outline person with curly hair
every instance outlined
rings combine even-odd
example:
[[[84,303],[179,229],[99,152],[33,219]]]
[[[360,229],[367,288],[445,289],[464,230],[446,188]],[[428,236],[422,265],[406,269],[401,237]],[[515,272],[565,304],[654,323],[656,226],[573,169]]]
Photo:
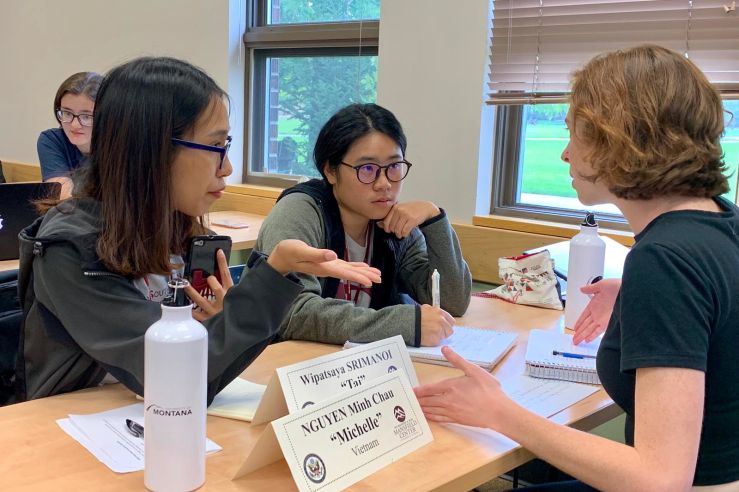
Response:
[[[651,44],[599,55],[573,74],[568,124],[570,140],[561,157],[569,165],[572,184],[583,204],[613,203],[620,209],[635,234],[635,244],[625,262],[622,281],[591,287],[594,298],[576,325],[575,341],[590,340],[605,330],[597,358],[597,371],[607,393],[626,413],[625,444],[563,426],[533,414],[510,399],[493,376],[444,347],[445,357],[465,375],[415,389],[425,414],[430,420],[493,428],[579,480],[541,486],[540,490],[659,490],[670,491],[707,488],[712,491],[739,490],[739,362],[735,354],[739,338],[739,208],[720,196],[729,190],[719,141],[725,127],[721,97],[698,68],[682,55]]]

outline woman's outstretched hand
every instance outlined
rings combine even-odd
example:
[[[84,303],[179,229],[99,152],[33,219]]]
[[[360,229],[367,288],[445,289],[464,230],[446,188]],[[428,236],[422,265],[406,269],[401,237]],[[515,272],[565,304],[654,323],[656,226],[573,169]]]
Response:
[[[293,239],[281,240],[270,254],[267,261],[273,268],[283,275],[290,272],[305,273],[321,277],[333,277],[358,283],[364,286],[370,286],[381,281],[380,271],[364,263],[356,262],[348,262],[338,259],[336,253],[330,250],[314,248],[299,240]]]
[[[605,279],[593,284],[587,285],[581,288],[581,292],[592,296],[590,301],[578,319],[574,327],[575,333],[573,337],[573,343],[578,344],[583,341],[590,342],[603,333],[607,328],[613,309],[616,298],[620,289],[621,283],[621,279]]]
[[[493,428],[500,415],[503,406],[512,401],[505,394],[496,378],[482,368],[467,361],[450,348],[445,346],[442,350],[443,355],[455,367],[463,371],[464,375],[439,382],[420,386],[413,389],[427,419],[432,421],[446,423],[457,423],[476,427]]]

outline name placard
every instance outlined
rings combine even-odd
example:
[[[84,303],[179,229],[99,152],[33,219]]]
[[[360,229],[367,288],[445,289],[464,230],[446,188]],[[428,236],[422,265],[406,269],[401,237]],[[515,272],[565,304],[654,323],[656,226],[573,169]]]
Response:
[[[304,409],[273,421],[266,428],[234,478],[240,477],[285,457],[299,491],[330,491],[343,489],[432,441],[433,437],[405,374],[398,371],[383,376]]]
[[[383,340],[330,354],[277,369],[269,382],[266,390],[252,421],[253,425],[262,424],[330,398],[341,392],[361,387],[375,378],[397,371],[404,372],[412,386],[418,386],[417,377],[406,346],[402,336],[398,335]]]

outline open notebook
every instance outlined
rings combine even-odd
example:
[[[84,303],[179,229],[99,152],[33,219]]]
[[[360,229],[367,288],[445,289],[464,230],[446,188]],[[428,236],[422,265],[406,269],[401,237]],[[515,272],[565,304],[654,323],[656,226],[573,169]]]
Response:
[[[211,404],[207,409],[207,414],[216,416],[229,418],[238,420],[251,421],[266,389],[266,385],[259,384],[237,377],[217,394]],[[136,395],[136,399],[143,400],[142,396]]]
[[[461,326],[455,326],[453,335],[443,340],[439,346],[429,347],[407,347],[412,360],[440,365],[451,366],[441,353],[442,346],[449,346],[465,359],[488,370],[492,369],[513,346],[517,336],[516,334],[486,329],[473,328]],[[355,342],[347,341],[343,348],[350,348],[361,344]]]
[[[562,380],[592,384],[600,384],[596,369],[596,356],[600,342],[599,338],[589,343],[572,344],[572,335],[535,329],[530,332],[525,356],[526,374],[533,377]],[[554,351],[583,355],[583,359],[559,355],[555,355]]]

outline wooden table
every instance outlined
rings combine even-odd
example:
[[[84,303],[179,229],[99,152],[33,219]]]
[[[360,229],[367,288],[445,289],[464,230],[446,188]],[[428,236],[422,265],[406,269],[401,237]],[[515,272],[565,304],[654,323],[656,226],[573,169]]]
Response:
[[[238,251],[253,248],[256,242],[260,228],[266,216],[236,211],[219,211],[209,213],[206,217],[206,225],[215,232],[220,235],[229,235],[232,239],[232,251]],[[210,224],[210,220],[227,219],[248,223],[250,227],[241,229],[232,228]],[[0,262],[0,271],[19,269],[19,260],[4,260]]]
[[[243,250],[253,248],[255,244],[262,224],[266,216],[236,211],[218,211],[209,213],[206,217],[206,225],[211,229],[218,234],[231,236],[232,242],[232,251]],[[249,228],[232,228],[211,224],[213,220],[224,219],[242,222],[249,224]]]
[[[0,271],[14,270],[18,269],[19,265],[19,261],[17,260],[4,260],[0,261]]]
[[[119,384],[115,384],[0,408],[0,441],[4,445],[0,464],[0,490],[143,490],[143,473],[114,474],[58,427],[55,420],[73,413],[94,413],[136,402],[132,393]],[[431,423],[433,442],[354,485],[350,490],[361,491],[414,490],[468,490],[533,458],[532,453],[489,432]],[[229,490],[269,491],[296,490],[286,462],[282,460],[236,481],[230,480],[264,428],[243,422],[208,416],[207,436],[223,447],[223,451],[207,458],[207,480],[202,490]],[[534,327],[563,330],[561,312],[509,304],[495,299],[473,298],[468,314],[459,320],[459,324],[519,332],[519,338],[515,347],[495,370],[496,377],[504,378],[521,373],[528,331]],[[269,347],[243,374],[247,379],[266,384],[274,368],[339,350],[338,346],[301,342],[284,342]],[[587,398],[552,417],[556,422],[588,430],[617,416],[620,412],[602,389]],[[419,380],[426,383],[458,375],[455,369],[427,364],[415,364]]]

